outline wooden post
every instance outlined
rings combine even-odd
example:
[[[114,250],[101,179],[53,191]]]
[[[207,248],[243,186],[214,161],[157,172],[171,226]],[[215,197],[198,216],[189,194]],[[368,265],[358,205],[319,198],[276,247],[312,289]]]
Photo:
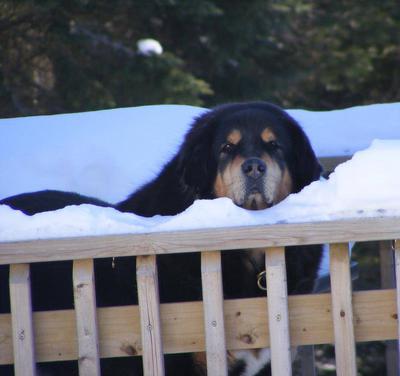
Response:
[[[30,282],[30,271],[29,264],[12,264],[10,267],[10,297],[12,320],[13,346],[14,356],[14,367],[16,376],[36,375],[35,355],[33,332],[31,295]]]
[[[395,263],[396,285],[397,307],[397,316],[398,336],[398,343],[400,343],[400,318],[399,320],[400,313],[400,240],[396,239],[394,242]],[[398,358],[400,358],[400,354],[398,354]]]
[[[160,375],[164,375],[164,361],[162,344],[161,327],[159,299],[157,266],[156,261],[156,256],[153,255],[149,256],[137,256],[137,279],[139,306],[141,326],[143,358],[143,370],[145,376]]]
[[[285,247],[276,247],[274,248],[267,248],[265,253],[266,257],[266,273],[267,285],[268,307],[269,324],[271,347],[271,361],[272,375],[277,376],[292,376],[291,354],[289,326],[288,301],[285,255]]]
[[[335,346],[336,368],[338,376],[357,376],[356,365],[356,357],[354,333],[353,320],[352,297],[352,290],[349,259],[349,251],[347,243],[330,244],[330,271],[331,285],[332,313],[334,328]]]
[[[202,290],[203,294],[204,326],[205,326],[206,342],[207,373],[210,375],[218,375],[222,376],[227,375],[227,358],[224,323],[223,298],[222,276],[221,269],[221,254],[218,250],[214,252],[202,252],[201,257]]]
[[[392,249],[391,241],[380,241],[379,244],[380,264],[381,282],[381,289],[387,289],[394,288],[396,284],[395,280],[395,276],[394,253]],[[399,344],[397,340],[385,341],[386,347],[385,352],[386,362],[387,376],[400,376],[399,361]]]
[[[78,345],[78,354],[79,376],[100,376],[100,365],[99,346],[97,320],[95,288],[94,274],[93,259],[86,259],[84,260],[74,260],[73,265],[73,275],[74,297]]]

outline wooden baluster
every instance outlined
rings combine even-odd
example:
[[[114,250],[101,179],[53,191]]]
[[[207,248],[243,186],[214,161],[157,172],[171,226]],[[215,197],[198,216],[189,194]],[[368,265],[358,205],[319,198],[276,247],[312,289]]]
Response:
[[[222,276],[221,267],[221,254],[218,250],[213,252],[202,252],[201,257],[201,267],[202,283],[203,299],[204,321],[206,340],[207,373],[210,375],[218,375],[222,376],[227,375],[227,358],[224,323],[223,298]]]
[[[16,376],[35,375],[36,373],[35,356],[34,339],[32,317],[31,291],[30,284],[30,269],[29,264],[12,264],[10,267],[10,296],[13,340],[14,366]]]
[[[73,275],[74,297],[76,322],[78,345],[78,354],[79,376],[100,376],[100,365],[99,346],[97,318],[94,274],[93,259],[85,259],[83,260],[74,260],[73,265]]]
[[[285,255],[285,247],[275,247],[273,248],[267,248],[265,253],[266,257],[266,277],[267,281],[268,311],[271,349],[271,359],[272,375],[277,376],[291,376],[292,372],[290,338],[289,324],[288,301]]]
[[[397,334],[398,340],[398,346],[400,346],[400,326],[399,322],[400,310],[400,240],[396,239],[394,242],[394,246],[395,266],[396,284],[397,310],[397,314],[398,330]],[[400,358],[400,354],[398,354],[398,358]],[[398,369],[400,366],[400,364],[398,364]]]
[[[144,376],[150,376],[155,375],[160,376],[164,375],[164,361],[162,344],[161,327],[159,298],[156,256],[153,255],[149,256],[137,256],[137,280],[142,339],[143,361]]]
[[[394,253],[392,249],[392,241],[380,241],[379,244],[380,264],[381,282],[381,289],[388,289],[395,288],[396,283],[395,276]],[[387,376],[400,376],[399,357],[399,345],[397,340],[385,341],[386,346],[385,353],[386,362]]]
[[[332,314],[334,327],[335,347],[336,368],[338,376],[357,376],[356,363],[356,359],[355,342],[353,320],[352,295],[352,290],[349,259],[349,252],[348,243],[330,244],[330,274],[331,284]]]

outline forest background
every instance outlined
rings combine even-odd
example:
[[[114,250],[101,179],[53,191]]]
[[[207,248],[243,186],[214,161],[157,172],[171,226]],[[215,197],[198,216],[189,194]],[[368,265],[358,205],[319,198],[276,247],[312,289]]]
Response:
[[[327,0],[245,0],[141,0],[95,0],[0,0],[0,117],[9,117],[84,111],[119,107],[169,103],[195,105],[209,107],[226,102],[252,100],[268,100],[286,108],[304,108],[314,110],[336,109],[357,105],[400,100],[400,8],[396,0],[331,1]],[[163,53],[146,55],[137,50],[137,42],[148,37],[157,40],[163,48]]]

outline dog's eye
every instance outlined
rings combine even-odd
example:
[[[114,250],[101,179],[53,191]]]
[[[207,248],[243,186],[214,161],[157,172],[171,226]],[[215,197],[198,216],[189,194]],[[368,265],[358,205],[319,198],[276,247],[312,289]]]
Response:
[[[228,154],[234,151],[234,150],[236,146],[237,145],[235,145],[231,143],[226,143],[228,144],[224,144],[221,148],[221,153],[225,153]]]

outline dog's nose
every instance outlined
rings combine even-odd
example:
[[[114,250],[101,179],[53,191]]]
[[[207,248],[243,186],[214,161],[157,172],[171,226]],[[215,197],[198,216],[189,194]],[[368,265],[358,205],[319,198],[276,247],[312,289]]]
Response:
[[[250,158],[243,162],[243,163],[241,167],[244,174],[249,177],[255,179],[257,179],[261,177],[265,174],[267,167],[265,163],[262,159],[258,158]]]

